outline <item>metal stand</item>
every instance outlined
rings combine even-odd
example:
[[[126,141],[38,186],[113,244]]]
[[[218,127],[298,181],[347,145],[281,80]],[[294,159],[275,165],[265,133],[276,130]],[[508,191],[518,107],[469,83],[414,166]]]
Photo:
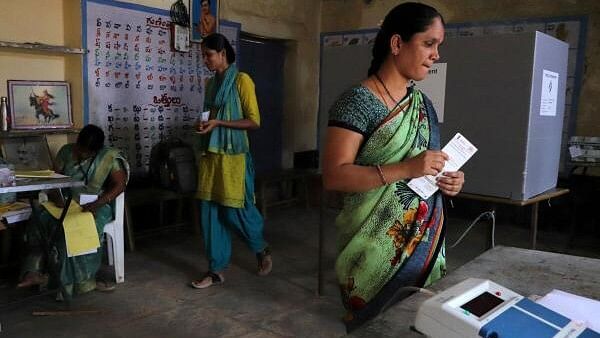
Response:
[[[325,205],[325,193],[323,189],[321,189],[321,194],[319,211],[318,234],[318,274],[317,296],[321,296],[323,293],[323,284],[324,280],[323,271],[323,246],[324,228],[323,224]]]
[[[66,289],[60,278],[60,274],[62,266],[57,246],[57,241],[61,235],[64,237],[64,220],[66,217],[72,198],[70,194],[66,200],[58,224],[49,235],[46,241],[44,241],[45,251],[47,255],[47,261],[48,271],[50,275],[51,281],[56,281],[59,290],[67,307],[70,306],[71,299],[71,295],[66,292]]]

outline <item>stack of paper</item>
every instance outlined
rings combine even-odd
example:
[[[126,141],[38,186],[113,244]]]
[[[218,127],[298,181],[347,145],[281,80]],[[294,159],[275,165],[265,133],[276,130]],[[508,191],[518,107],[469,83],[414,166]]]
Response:
[[[56,173],[52,170],[17,170],[14,175],[18,178],[61,178],[68,177],[63,175]]]
[[[20,177],[46,177],[50,176],[54,174],[54,171],[50,170],[16,170],[15,172],[15,176]]]
[[[29,204],[24,202],[15,202],[8,205],[0,207],[0,218],[4,220],[6,224],[9,224],[18,222],[28,220],[31,214],[32,210]]]
[[[75,201],[71,201],[68,211],[63,223],[68,257],[78,256],[91,253],[95,253],[100,246],[99,238],[93,215],[89,212],[83,212],[79,204]],[[59,220],[63,209],[57,207],[51,202],[47,202],[42,204],[51,215]]]
[[[597,332],[600,332],[600,309],[600,301],[584,297],[558,290],[554,290],[536,301],[538,303],[572,320],[585,322],[587,327]]]

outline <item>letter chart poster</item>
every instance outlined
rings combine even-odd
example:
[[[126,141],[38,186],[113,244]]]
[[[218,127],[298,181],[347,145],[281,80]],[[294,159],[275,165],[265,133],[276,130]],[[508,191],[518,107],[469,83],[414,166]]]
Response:
[[[134,175],[143,175],[148,171],[151,147],[165,138],[177,137],[189,143],[193,142],[193,126],[202,111],[205,81],[212,74],[204,67],[199,44],[193,44],[189,53],[172,52],[171,46],[169,11],[106,0],[89,0],[85,4],[86,20],[84,24],[88,52],[84,71],[88,122],[100,126],[105,132],[108,144],[122,150],[128,158]]]

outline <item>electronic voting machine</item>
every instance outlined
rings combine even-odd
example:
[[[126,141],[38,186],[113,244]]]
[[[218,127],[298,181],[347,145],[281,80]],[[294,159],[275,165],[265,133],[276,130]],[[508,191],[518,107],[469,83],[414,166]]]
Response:
[[[543,338],[558,337],[600,338],[600,334],[586,327],[584,323],[573,321],[494,282],[482,279],[470,278],[434,296],[423,303],[418,311],[415,326],[416,330],[430,337],[437,338],[469,338],[473,337],[496,338]]]

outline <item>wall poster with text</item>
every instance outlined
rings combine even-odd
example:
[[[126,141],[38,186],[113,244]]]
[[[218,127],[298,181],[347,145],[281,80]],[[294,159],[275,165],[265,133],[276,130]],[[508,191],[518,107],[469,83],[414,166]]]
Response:
[[[166,138],[179,138],[188,143],[193,143],[195,138],[194,125],[202,110],[205,82],[213,74],[204,66],[199,44],[192,44],[188,53],[175,52],[171,48],[169,11],[127,3],[105,0],[86,0],[84,4],[84,45],[88,51],[84,63],[84,91],[85,109],[84,122],[98,125],[105,131],[108,145],[121,149],[127,156],[134,175],[147,174],[152,146]]]

